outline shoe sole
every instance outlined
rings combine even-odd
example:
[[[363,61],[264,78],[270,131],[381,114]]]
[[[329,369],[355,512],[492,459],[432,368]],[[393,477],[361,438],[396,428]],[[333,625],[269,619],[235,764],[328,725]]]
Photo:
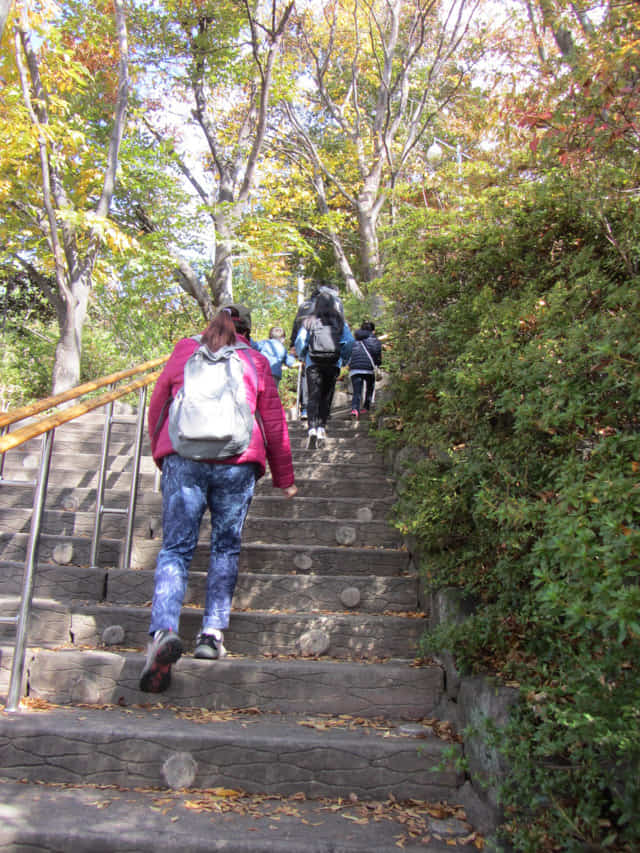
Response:
[[[312,436],[308,439],[307,448],[308,449],[316,449],[317,445],[317,438],[316,436]]]
[[[169,687],[171,680],[171,665],[181,657],[183,649],[179,638],[172,638],[160,646],[150,664],[143,672],[140,678],[139,687],[144,692],[158,693],[164,691]]]

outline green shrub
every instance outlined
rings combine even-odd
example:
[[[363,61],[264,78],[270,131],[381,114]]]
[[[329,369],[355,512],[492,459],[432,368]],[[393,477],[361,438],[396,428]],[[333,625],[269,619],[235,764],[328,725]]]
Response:
[[[2,355],[0,359],[0,408],[7,409],[27,404],[51,394],[51,378],[55,348],[58,332],[55,324],[44,324],[31,320],[27,326],[16,326],[9,323],[2,334]]]
[[[416,538],[429,566],[426,579],[429,586],[458,585],[477,596],[482,605],[465,624],[443,628],[425,637],[424,650],[450,648],[465,671],[493,670],[521,685],[523,702],[500,744],[514,767],[502,794],[510,816],[506,829],[517,850],[583,850],[590,843],[607,850],[624,850],[640,843],[640,684],[636,675],[640,652],[640,338],[640,276],[629,278],[628,257],[622,258],[605,232],[601,199],[591,203],[587,186],[554,176],[492,208],[485,200],[482,219],[469,210],[463,231],[455,214],[412,211],[397,229],[386,291],[396,310],[392,352],[386,362],[394,377],[394,399],[385,409],[394,429],[381,432],[383,442],[399,441],[427,448],[427,457],[407,474],[396,509],[396,525]],[[629,244],[637,214],[611,194],[606,225]]]

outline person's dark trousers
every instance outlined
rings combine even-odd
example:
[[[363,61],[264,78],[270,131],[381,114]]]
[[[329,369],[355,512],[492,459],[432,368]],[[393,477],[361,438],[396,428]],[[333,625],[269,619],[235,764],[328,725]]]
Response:
[[[373,401],[373,397],[375,386],[375,373],[365,374],[365,379],[366,385],[364,405],[363,408],[368,411],[371,407]]]
[[[360,411],[361,409],[370,410],[375,384],[375,378],[374,374],[359,373],[351,375],[351,380],[353,393],[352,398],[352,411]],[[366,382],[366,386],[363,407],[361,404],[363,387]]]
[[[309,428],[326,427],[337,378],[339,374],[339,368],[333,364],[324,365],[318,364],[311,364],[306,367],[306,372],[308,391],[307,411]]]

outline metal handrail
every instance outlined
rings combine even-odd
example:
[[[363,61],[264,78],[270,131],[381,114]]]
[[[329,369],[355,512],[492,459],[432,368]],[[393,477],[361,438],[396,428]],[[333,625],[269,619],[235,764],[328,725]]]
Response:
[[[64,409],[60,412],[40,419],[32,424],[13,431],[0,438],[0,454],[69,421],[151,383],[160,376],[160,370],[153,374],[128,384],[115,391],[104,394],[85,403],[81,403]],[[113,384],[121,379],[136,375],[163,364],[168,360],[169,355],[143,363],[135,368],[101,378],[92,382],[88,382],[60,394],[46,398],[31,405],[12,410],[0,415],[0,427],[15,423],[99,389]]]
[[[130,560],[131,546],[141,452],[147,387],[159,377],[161,371],[157,370],[100,396],[53,413],[0,437],[0,453],[3,461],[6,452],[39,435],[44,435],[39,472],[36,480],[30,529],[19,609],[16,617],[0,616],[0,624],[12,624],[16,626],[16,638],[5,711],[12,712],[19,711],[25,659],[27,634],[31,612],[37,555],[49,474],[55,428],[104,405],[109,405],[107,419],[110,425],[113,419],[113,402],[137,389],[140,394],[138,412],[132,481],[128,511],[127,533],[123,560],[126,568]],[[35,403],[0,414],[0,430],[6,430],[11,425],[83,396],[128,378],[142,374],[168,361],[168,355],[78,386],[60,394],[51,396]],[[93,537],[99,537],[101,516],[105,509],[102,505],[105,471],[101,470],[102,486],[97,490],[96,520]],[[110,428],[104,428],[101,469],[106,469]],[[95,560],[98,544],[92,540],[92,565]],[[0,477],[0,484],[9,482]]]

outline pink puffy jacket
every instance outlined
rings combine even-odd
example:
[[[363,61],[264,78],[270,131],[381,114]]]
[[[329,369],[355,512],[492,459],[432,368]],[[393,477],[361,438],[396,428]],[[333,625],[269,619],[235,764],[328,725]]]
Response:
[[[249,366],[244,372],[247,400],[253,411],[257,410],[262,419],[267,445],[266,449],[261,430],[256,420],[249,447],[242,454],[223,460],[225,464],[257,463],[260,470],[259,476],[264,475],[268,461],[274,487],[284,489],[295,483],[288,430],[285,415],[267,359],[257,351],[238,350],[239,356],[246,361],[252,359],[256,369],[255,373]],[[183,384],[185,362],[200,345],[194,338],[184,338],[177,343],[154,388],[148,409],[148,426],[153,457],[160,468],[162,457],[175,452],[169,436],[168,425],[168,410],[171,401]],[[244,337],[238,335],[239,342],[249,343]],[[256,372],[258,381],[256,388]]]

